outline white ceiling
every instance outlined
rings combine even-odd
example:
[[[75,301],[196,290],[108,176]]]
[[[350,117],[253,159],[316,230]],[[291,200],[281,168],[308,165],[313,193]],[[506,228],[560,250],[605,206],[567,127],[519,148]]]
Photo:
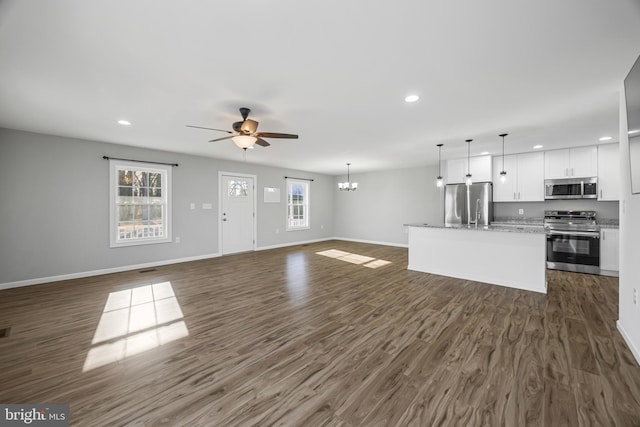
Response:
[[[273,146],[247,151],[246,161],[331,174],[343,174],[349,161],[353,172],[408,167],[437,163],[437,143],[444,143],[443,158],[466,156],[466,138],[473,138],[472,156],[486,150],[496,155],[501,149],[499,134],[507,131],[506,153],[529,151],[534,144],[544,144],[546,149],[599,143],[598,138],[609,134],[617,141],[619,92],[622,81],[640,53],[640,2],[636,0],[496,0],[298,1],[292,0],[194,1],[142,0],[76,1],[0,0],[0,126],[9,128],[243,161],[243,153],[229,141],[207,143],[224,133],[187,128],[186,124],[226,129],[239,119],[238,107],[252,108],[251,118],[260,121],[260,131],[299,133],[300,140],[269,140]],[[415,93],[421,97],[417,103],[406,104],[403,97]],[[115,121],[127,118],[134,125],[124,128]]]

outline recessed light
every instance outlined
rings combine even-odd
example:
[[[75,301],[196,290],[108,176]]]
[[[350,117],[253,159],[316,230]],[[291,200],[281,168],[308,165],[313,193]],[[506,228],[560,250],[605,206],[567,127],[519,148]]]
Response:
[[[533,146],[533,149],[538,149],[543,148],[543,145],[537,145]]]
[[[608,136],[604,136],[598,139],[601,141],[607,141],[612,139],[612,137]]]
[[[486,155],[490,153],[488,151],[484,151],[479,154],[484,155]]]
[[[132,123],[126,120],[118,120],[118,122],[117,123],[124,126],[130,126],[131,124]]]
[[[415,102],[420,99],[418,95],[409,95],[405,97],[405,102],[410,103]]]
[[[628,131],[628,134],[634,134],[640,132],[640,129],[634,129],[636,130],[632,130]]]

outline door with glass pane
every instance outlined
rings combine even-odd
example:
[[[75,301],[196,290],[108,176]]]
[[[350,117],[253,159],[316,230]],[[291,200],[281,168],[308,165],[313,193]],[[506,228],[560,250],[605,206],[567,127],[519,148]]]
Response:
[[[222,254],[228,254],[253,250],[255,238],[254,233],[254,214],[255,210],[254,189],[254,181],[253,177],[241,176],[223,175],[220,182],[221,188],[221,228]]]

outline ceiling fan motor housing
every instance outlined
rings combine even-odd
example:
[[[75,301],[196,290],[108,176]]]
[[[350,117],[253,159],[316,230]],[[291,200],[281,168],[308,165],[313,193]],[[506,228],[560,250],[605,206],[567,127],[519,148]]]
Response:
[[[244,121],[245,120],[246,120],[251,110],[248,108],[244,107],[240,107],[239,110]]]

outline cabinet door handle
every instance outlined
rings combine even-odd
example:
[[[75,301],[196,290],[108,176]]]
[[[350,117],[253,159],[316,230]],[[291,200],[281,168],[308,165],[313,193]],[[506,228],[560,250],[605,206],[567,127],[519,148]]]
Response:
[[[574,168],[571,168],[571,176],[574,176]]]
[[[568,169],[569,168],[565,168],[565,176],[569,176]]]
[[[514,192],[513,197],[514,200],[517,200],[516,196],[516,192]]]
[[[601,200],[603,196],[603,191],[604,190],[600,189],[600,196]]]

